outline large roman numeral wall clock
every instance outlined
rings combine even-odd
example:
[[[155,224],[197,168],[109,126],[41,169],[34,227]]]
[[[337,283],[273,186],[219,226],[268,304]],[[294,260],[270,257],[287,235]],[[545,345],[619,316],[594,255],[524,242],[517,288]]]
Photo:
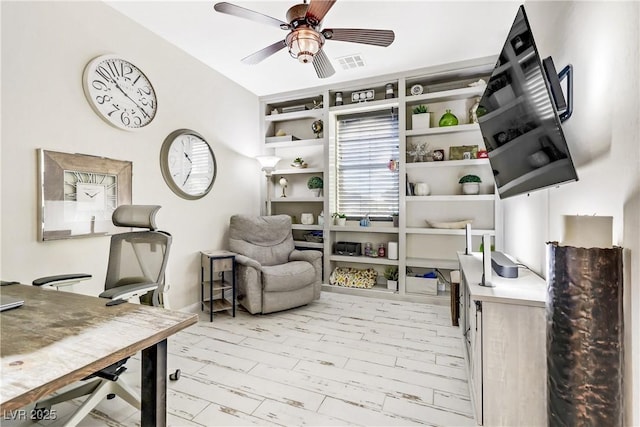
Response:
[[[86,98],[95,112],[108,123],[118,128],[128,130],[140,129],[150,124],[156,115],[157,103],[155,91],[151,83],[144,73],[131,62],[116,55],[104,55],[93,59],[86,66],[83,75],[83,87]]]

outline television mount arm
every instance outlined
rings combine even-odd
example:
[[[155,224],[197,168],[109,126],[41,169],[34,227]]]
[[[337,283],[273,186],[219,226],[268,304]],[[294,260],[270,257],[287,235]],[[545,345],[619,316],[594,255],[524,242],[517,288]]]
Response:
[[[562,111],[559,115],[560,122],[564,122],[571,117],[573,110],[573,68],[571,64],[566,65],[558,74],[556,71],[552,58],[549,57],[543,60],[543,66],[557,110]],[[566,103],[562,89],[561,82],[566,79]]]

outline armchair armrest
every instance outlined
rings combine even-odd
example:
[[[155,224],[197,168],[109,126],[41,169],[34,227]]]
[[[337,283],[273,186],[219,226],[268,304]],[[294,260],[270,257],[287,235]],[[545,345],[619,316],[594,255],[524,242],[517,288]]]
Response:
[[[316,260],[322,258],[322,252],[315,250],[307,250],[303,251],[297,250],[293,250],[289,256],[289,261],[306,261],[312,263]]]
[[[235,254],[235,261],[239,264],[245,266],[254,268],[259,271],[261,271],[261,264],[257,261],[244,255],[239,254]]]
[[[92,277],[90,274],[80,273],[70,274],[50,276],[40,278],[36,279],[32,282],[32,285],[37,286],[54,286],[56,287],[70,285],[82,281],[90,279]]]

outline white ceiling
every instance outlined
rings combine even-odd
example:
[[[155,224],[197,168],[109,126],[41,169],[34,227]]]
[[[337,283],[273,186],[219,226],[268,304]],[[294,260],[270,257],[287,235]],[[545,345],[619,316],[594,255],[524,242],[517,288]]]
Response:
[[[281,29],[214,11],[213,5],[218,1],[135,1],[107,0],[107,4],[237,83],[260,96],[342,82],[498,54],[515,17],[520,2],[510,0],[500,1],[388,1],[338,0],[325,17],[323,28],[364,28],[389,29],[395,31],[395,41],[387,48],[335,41],[328,41],[323,48],[337,71],[331,78],[318,79],[312,64],[300,64],[284,49],[256,65],[250,66],[240,63],[241,58],[285,38],[287,32]],[[257,1],[232,0],[231,3],[286,21],[285,15],[288,8],[296,4],[297,0]],[[363,55],[366,65],[362,68],[343,70],[336,58],[355,54]]]

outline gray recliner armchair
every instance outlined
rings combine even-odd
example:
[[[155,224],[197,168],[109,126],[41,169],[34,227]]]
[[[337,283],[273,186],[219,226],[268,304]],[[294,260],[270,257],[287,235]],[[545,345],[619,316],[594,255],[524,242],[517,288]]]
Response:
[[[295,249],[292,233],[291,218],[287,215],[261,216],[235,215],[230,219],[229,242],[230,250],[236,253],[236,277],[238,302],[251,313],[270,313],[304,305],[320,297],[322,274],[322,252],[314,250],[299,251]]]

